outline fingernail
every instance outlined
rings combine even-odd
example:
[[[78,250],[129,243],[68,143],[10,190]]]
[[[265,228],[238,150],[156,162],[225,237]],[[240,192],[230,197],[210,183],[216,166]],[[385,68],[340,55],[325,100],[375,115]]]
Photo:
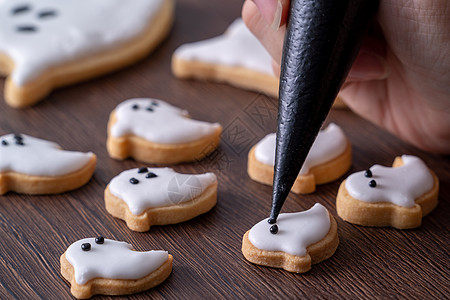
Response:
[[[283,9],[282,4],[280,0],[278,0],[277,3],[276,10],[275,12],[273,21],[270,27],[271,27],[272,30],[276,31],[279,29],[281,21],[282,13]]]
[[[348,75],[348,79],[353,80],[379,80],[387,78],[389,74],[389,69],[386,62],[383,57],[373,53],[362,51],[358,55]]]

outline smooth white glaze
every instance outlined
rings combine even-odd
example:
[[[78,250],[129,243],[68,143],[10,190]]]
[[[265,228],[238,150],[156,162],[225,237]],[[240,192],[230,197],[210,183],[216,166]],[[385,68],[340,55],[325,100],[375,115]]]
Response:
[[[92,152],[86,153],[63,150],[55,143],[25,135],[20,135],[23,139],[23,145],[17,145],[13,134],[9,134],[4,136],[0,137],[0,172],[8,172],[8,171],[30,175],[41,176],[58,176],[65,175],[78,170],[85,166],[93,156]],[[8,145],[3,145],[1,141],[6,141]]]
[[[341,128],[332,122],[326,129],[320,131],[306,159],[302,168],[299,173],[301,175],[308,174],[310,169],[316,166],[336,158],[344,152],[347,146],[347,139]],[[257,160],[267,165],[274,166],[275,158],[276,134],[274,133],[268,135],[259,142],[257,144],[255,148],[255,156]]]
[[[127,100],[119,104],[115,110],[117,119],[111,128],[111,135],[114,137],[120,137],[128,135],[134,135],[142,138],[154,143],[169,144],[175,144],[192,142],[211,135],[221,126],[217,123],[211,123],[199,121],[188,118],[188,112],[160,100],[147,98],[136,98]],[[138,105],[139,109],[133,109],[133,105]],[[150,108],[154,111],[148,111],[147,108]]]
[[[78,284],[82,285],[95,278],[120,279],[139,279],[149,274],[157,269],[168,260],[168,251],[149,251],[145,252],[133,251],[131,245],[125,242],[105,239],[103,244],[96,244],[95,238],[86,238],[77,241],[70,245],[66,252],[65,256],[68,262],[74,267],[75,279]],[[89,251],[82,250],[81,245],[84,243],[90,243],[91,247]]]
[[[365,177],[365,171],[360,171],[349,176],[346,181],[345,186],[350,196],[356,199],[367,202],[389,202],[399,206],[407,207],[411,207],[415,205],[415,200],[433,188],[434,182],[433,177],[425,163],[418,157],[407,155],[401,155],[404,165],[394,168],[377,165],[371,166],[372,178]],[[376,181],[376,187],[370,187],[368,183],[372,180]]]
[[[174,205],[191,200],[204,192],[207,187],[217,182],[216,176],[212,173],[198,174],[200,175],[176,173],[172,168],[148,168],[148,171],[157,175],[157,177],[151,178],[146,178],[147,173],[138,173],[138,168],[124,171],[112,179],[109,185],[109,189],[112,194],[121,199],[127,204],[130,210],[134,215],[138,215],[150,208]],[[130,183],[130,179],[134,177],[140,182],[136,184]]]
[[[276,235],[269,232],[272,225],[267,222],[268,218],[261,221],[252,227],[248,237],[251,243],[258,249],[269,251],[281,251],[292,255],[301,256],[305,256],[307,252],[306,248],[311,245],[323,239],[328,234],[331,225],[329,215],[327,209],[322,205],[317,203],[310,209],[302,212],[292,213],[284,213],[279,215],[277,220],[278,232]]]
[[[197,61],[206,63],[223,65],[235,67],[241,67],[256,71],[265,74],[273,76],[272,63],[272,58],[259,41],[249,30],[240,18],[234,21],[223,35],[201,41],[182,45],[175,51],[174,55],[180,59],[187,61]]]
[[[165,0],[135,0],[131,1],[115,0],[64,0],[0,0],[0,52],[11,58],[14,64],[12,79],[16,85],[22,86],[37,78],[41,74],[55,66],[74,61],[93,53],[97,53],[116,46],[142,34],[151,21],[161,8]],[[19,26],[34,26],[37,30],[33,32],[19,32],[15,29]],[[25,4],[29,5],[30,10],[15,14],[11,13],[14,9]],[[54,11],[56,15],[45,18],[38,18],[39,14],[46,11]]]

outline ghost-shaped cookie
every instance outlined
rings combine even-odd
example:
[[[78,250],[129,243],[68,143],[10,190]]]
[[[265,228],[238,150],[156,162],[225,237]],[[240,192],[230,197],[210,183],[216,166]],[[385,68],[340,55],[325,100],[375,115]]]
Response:
[[[213,173],[197,174],[180,174],[169,168],[152,168],[142,167],[124,171],[112,179],[105,191],[105,205],[108,212],[115,217],[125,220],[128,227],[135,231],[148,231],[152,225],[162,225],[179,223],[193,218],[208,211],[215,206],[217,198],[217,179]]]
[[[110,156],[116,159],[124,159],[131,157],[139,161],[151,163],[161,163],[170,164],[198,160],[215,150],[219,143],[222,127],[217,123],[211,123],[194,120],[189,117],[188,112],[160,100],[148,98],[138,98],[127,100],[119,104],[111,114],[108,126],[107,148]]]
[[[376,165],[365,171],[360,171],[349,176],[340,186],[336,202],[337,213],[343,220],[356,224],[366,226],[390,226],[400,229],[414,228],[421,225],[422,218],[433,210],[438,202],[439,181],[435,174],[431,171],[421,159],[415,156],[403,155],[396,158],[392,167]]]
[[[64,1],[52,0],[0,0],[0,74],[9,74],[5,88],[5,99],[11,106],[20,107],[33,104],[44,97],[54,88],[90,78],[132,63],[145,56],[167,35],[172,23],[173,0],[135,0],[131,1],[113,0],[68,0]]]
[[[85,299],[97,294],[114,295],[123,295],[135,293],[149,289],[163,282],[171,274],[173,257],[165,251],[145,251],[147,252],[134,251],[130,244],[123,242],[98,237],[96,238],[87,238],[79,240],[70,245],[66,251],[60,258],[62,275],[71,285],[71,292],[76,298]]]
[[[339,241],[337,233],[337,225],[334,219],[323,205],[317,203],[311,209],[301,212],[280,214],[275,225],[268,224],[268,218],[259,222],[246,232],[243,238],[242,251],[245,258],[250,262],[261,265],[278,268],[282,268],[290,272],[302,273],[311,269],[311,265],[318,263],[332,256],[337,248]],[[276,226],[276,231],[272,230]]]
[[[242,19],[238,18],[228,28],[224,34],[210,39],[181,45],[174,53],[172,59],[172,70],[175,76],[182,78],[190,78],[207,79],[226,82],[236,86],[252,90],[265,92],[272,96],[278,96],[278,79],[274,74],[272,68],[272,58],[255,36],[249,30],[244,23]]]
[[[317,185],[327,183],[336,180],[341,176],[350,168],[351,162],[351,146],[343,131],[338,125],[331,123],[328,127],[320,131],[314,143],[292,188],[292,192],[305,194],[314,192]],[[273,133],[266,136],[251,149],[248,156],[248,175],[254,180],[263,184],[272,185],[275,159],[276,135],[277,134]]]
[[[96,164],[96,157],[92,152],[86,153],[63,150],[55,143],[22,134],[9,134],[0,137],[0,195],[10,191],[29,194],[50,194],[59,193],[77,188],[88,182],[94,172]]]

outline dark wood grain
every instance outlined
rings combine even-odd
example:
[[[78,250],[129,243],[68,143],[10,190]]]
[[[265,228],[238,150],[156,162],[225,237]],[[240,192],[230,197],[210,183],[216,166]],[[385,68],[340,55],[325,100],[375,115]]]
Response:
[[[170,72],[170,57],[175,48],[183,43],[211,37],[221,33],[240,13],[241,1],[178,0],[176,19],[171,35],[151,56],[135,65],[110,75],[53,92],[46,100],[31,108],[20,110],[10,108],[0,98],[0,135],[19,132],[55,141],[66,149],[96,152],[99,164],[92,180],[85,186],[72,192],[54,196],[30,196],[11,193],[0,197],[0,299],[66,299],[71,297],[69,287],[60,274],[59,257],[71,243],[81,238],[99,235],[132,243],[137,250],[166,249],[174,256],[173,273],[165,283],[147,292],[129,296],[128,299],[271,298],[386,298],[425,299],[448,298],[450,282],[449,248],[450,236],[450,159],[420,151],[346,110],[333,110],[328,119],[343,127],[353,146],[353,163],[350,172],[364,169],[375,163],[391,165],[395,156],[407,153],[420,156],[438,175],[441,186],[438,207],[424,219],[421,228],[401,231],[389,228],[366,228],[346,223],[336,216],[335,198],[340,181],[320,186],[315,194],[307,195],[290,195],[283,208],[284,212],[308,209],[316,202],[324,204],[337,219],[340,244],[335,255],[305,274],[293,274],[280,270],[253,265],[244,259],[240,250],[242,236],[250,227],[269,215],[271,188],[251,181],[246,173],[247,152],[252,145],[267,133],[275,130],[276,101],[263,95],[213,83],[176,80]],[[225,129],[219,150],[200,162],[174,166],[177,171],[197,173],[214,170],[219,180],[218,204],[211,212],[182,224],[152,227],[149,233],[130,232],[123,221],[115,219],[104,210],[103,191],[110,179],[123,170],[142,165],[131,160],[121,162],[109,158],[105,149],[107,117],[119,102],[132,97],[152,97],[164,99],[188,110],[195,119],[220,122]],[[3,94],[3,80],[0,80],[0,94]]]

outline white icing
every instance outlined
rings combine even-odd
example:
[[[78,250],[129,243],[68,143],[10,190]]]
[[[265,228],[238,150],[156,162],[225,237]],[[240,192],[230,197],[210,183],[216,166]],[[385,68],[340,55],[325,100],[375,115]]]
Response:
[[[160,100],[145,98],[136,98],[127,100],[119,104],[115,110],[117,119],[116,123],[111,128],[111,135],[115,137],[120,137],[132,134],[138,136],[151,142],[165,144],[174,144],[192,142],[211,135],[221,126],[217,123],[209,123],[195,120],[188,118],[188,111],[180,109]],[[133,109],[133,105],[138,105],[139,109]],[[148,111],[147,108],[150,108],[154,111]],[[151,104],[156,102],[156,106]]]
[[[0,172],[8,172],[8,171],[30,175],[41,176],[58,176],[68,174],[78,170],[85,166],[93,156],[92,152],[86,153],[61,150],[59,146],[55,143],[25,135],[21,135],[24,145],[17,145],[13,134],[10,134],[0,137]],[[6,146],[1,143],[4,141],[8,144]]]
[[[110,192],[117,197],[123,200],[128,206],[130,210],[134,215],[138,215],[150,208],[174,205],[191,200],[201,194],[209,186],[217,182],[216,176],[212,173],[208,173],[196,175],[192,174],[181,174],[176,172],[170,168],[148,168],[148,172],[152,172],[158,176],[151,178],[146,178],[147,173],[138,173],[138,168],[124,171],[112,179],[109,185]],[[136,184],[130,183],[130,179],[134,177],[140,182]]]
[[[323,239],[328,234],[331,225],[329,215],[327,210],[323,205],[316,203],[311,209],[301,212],[280,214],[277,219],[278,233],[274,234],[270,233],[270,228],[272,225],[267,222],[268,218],[261,221],[252,227],[248,236],[251,243],[258,249],[269,251],[281,251],[292,255],[303,256],[307,254],[307,247]]]
[[[342,154],[345,150],[347,146],[347,140],[345,135],[340,127],[333,123],[332,123],[325,129],[320,131],[316,139],[311,148],[302,168],[299,173],[301,175],[308,174],[309,170],[312,168],[335,158]],[[255,148],[255,156],[257,160],[267,165],[274,166],[275,160],[276,134],[274,133],[268,135],[259,142],[258,143]]]
[[[82,285],[95,278],[120,279],[139,279],[149,274],[157,269],[167,261],[169,254],[165,251],[153,251],[143,252],[133,251],[131,245],[127,243],[108,239],[104,239],[104,244],[96,244],[95,238],[85,238],[70,245],[65,254],[67,260],[74,268],[76,282]],[[85,251],[80,248],[83,243],[90,243],[91,247],[90,251]]]
[[[259,41],[249,30],[244,23],[242,19],[237,19],[231,24],[223,35],[206,40],[182,45],[175,51],[174,55],[182,60],[191,61],[198,61],[207,63],[224,65],[236,67],[242,67],[273,76],[272,63],[272,58]]]
[[[353,174],[347,178],[345,186],[348,192],[352,197],[365,202],[389,202],[399,206],[407,207],[411,207],[415,205],[415,200],[433,188],[434,182],[433,177],[425,163],[418,157],[403,154],[402,158],[404,165],[394,168],[377,165],[371,166],[372,177],[370,178],[364,176],[365,171],[361,171]],[[372,180],[376,180],[376,187],[370,187],[368,183]]]
[[[12,78],[15,84],[21,86],[35,79],[44,72],[54,66],[73,61],[90,54],[100,52],[125,42],[141,34],[162,6],[164,0],[135,0],[131,1],[115,0],[61,0],[0,0],[0,52],[11,58],[14,63]],[[17,32],[16,27],[25,25],[37,27],[37,32]],[[25,4],[29,5],[32,9],[14,15],[12,12],[14,8]],[[39,12],[53,10],[57,14],[53,17],[38,18]]]

